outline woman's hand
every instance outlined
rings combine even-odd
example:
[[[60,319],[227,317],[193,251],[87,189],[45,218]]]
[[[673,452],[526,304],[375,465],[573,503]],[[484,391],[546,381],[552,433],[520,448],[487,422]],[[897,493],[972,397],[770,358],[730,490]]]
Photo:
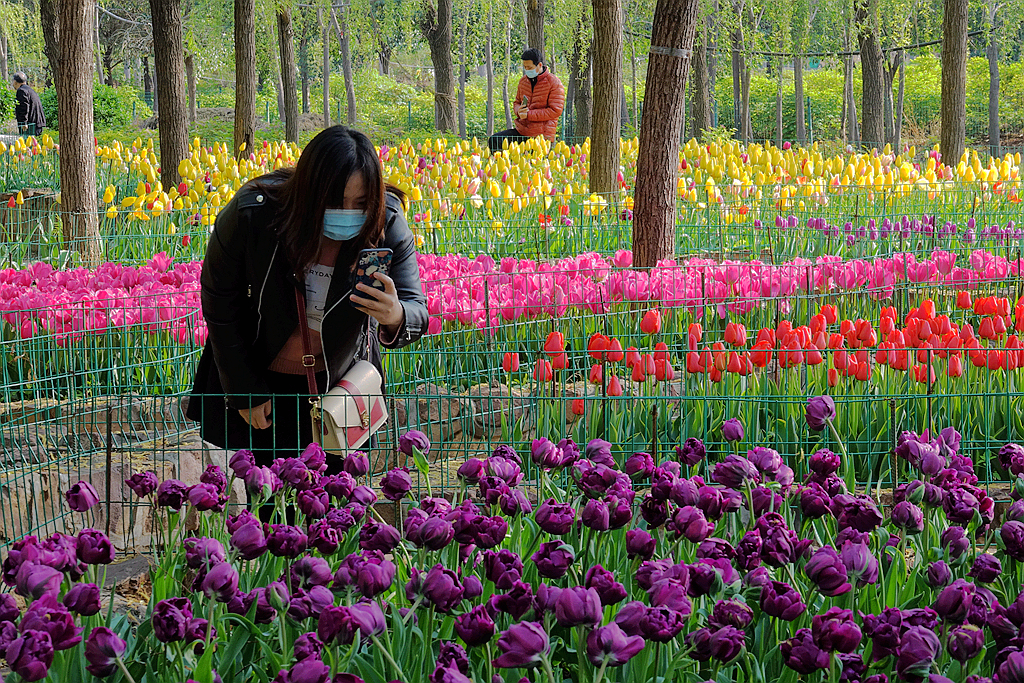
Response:
[[[394,281],[388,276],[378,272],[374,274],[374,278],[383,283],[384,287],[383,291],[360,282],[356,285],[356,289],[367,296],[351,295],[350,300],[356,309],[374,318],[381,327],[389,331],[396,331],[404,321],[404,309],[398,296]]]
[[[267,429],[273,424],[269,417],[271,413],[272,401],[267,401],[266,403],[249,409],[240,409],[238,412],[248,425],[257,429]]]

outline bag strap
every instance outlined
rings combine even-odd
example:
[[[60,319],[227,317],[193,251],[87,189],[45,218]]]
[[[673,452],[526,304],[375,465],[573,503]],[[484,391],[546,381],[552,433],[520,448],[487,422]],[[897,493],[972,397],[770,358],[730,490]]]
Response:
[[[312,346],[305,305],[304,296],[297,287],[295,290],[295,297],[302,340],[303,350],[302,363],[305,369],[309,394],[311,398],[318,396],[318,390],[315,377],[315,365],[316,361],[315,357],[312,353]]]

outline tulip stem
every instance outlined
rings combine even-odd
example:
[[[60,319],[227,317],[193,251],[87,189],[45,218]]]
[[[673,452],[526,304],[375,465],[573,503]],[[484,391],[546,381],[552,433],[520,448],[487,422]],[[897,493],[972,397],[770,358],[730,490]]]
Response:
[[[118,666],[119,667],[129,683],[136,683],[120,657],[119,656],[114,658]]]
[[[392,656],[388,649],[383,646],[379,639],[375,636],[371,635],[371,639],[374,644],[382,654],[385,659],[389,662],[397,675],[398,680],[403,681],[408,680],[397,663]],[[554,683],[553,679],[550,683]]]
[[[546,654],[542,654],[541,657],[542,664],[546,673],[548,683],[556,683],[552,667],[549,658]]]
[[[854,467],[846,448],[832,420],[826,420],[831,434],[837,445],[841,451],[843,456],[844,474],[844,478],[847,489],[854,494],[855,479],[854,472]]]
[[[594,680],[594,683],[600,683],[603,679],[606,668],[609,660],[609,656],[605,656],[599,669]]]
[[[408,624],[415,614],[416,609],[422,604],[423,598],[422,596],[418,596],[405,616],[402,620],[404,626],[408,625]]]

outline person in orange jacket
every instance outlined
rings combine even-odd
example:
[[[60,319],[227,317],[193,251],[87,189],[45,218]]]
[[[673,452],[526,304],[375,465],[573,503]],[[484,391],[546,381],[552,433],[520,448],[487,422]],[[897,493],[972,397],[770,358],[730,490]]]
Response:
[[[524,75],[519,82],[513,105],[515,124],[514,128],[496,133],[488,138],[488,146],[492,152],[501,151],[504,139],[510,142],[522,142],[531,137],[543,136],[550,140],[554,140],[558,121],[564,108],[564,88],[558,78],[547,69],[543,62],[543,55],[539,49],[529,48],[523,52],[521,56]]]

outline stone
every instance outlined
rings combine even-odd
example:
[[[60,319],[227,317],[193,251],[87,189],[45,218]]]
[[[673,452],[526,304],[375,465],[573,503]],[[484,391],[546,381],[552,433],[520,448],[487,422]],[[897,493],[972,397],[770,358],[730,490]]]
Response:
[[[503,423],[509,434],[513,432],[517,423],[521,421],[520,428],[525,432],[531,428],[532,418],[529,408],[529,399],[521,390],[503,385],[480,384],[470,388],[468,393],[472,416],[473,437],[478,439],[485,438],[501,438]]]
[[[463,428],[461,419],[464,413],[463,400],[438,385],[425,383],[417,386],[414,391],[419,420],[417,424],[413,424],[410,418],[408,428],[421,430],[428,435],[432,442],[443,442],[453,438],[461,433]]]

